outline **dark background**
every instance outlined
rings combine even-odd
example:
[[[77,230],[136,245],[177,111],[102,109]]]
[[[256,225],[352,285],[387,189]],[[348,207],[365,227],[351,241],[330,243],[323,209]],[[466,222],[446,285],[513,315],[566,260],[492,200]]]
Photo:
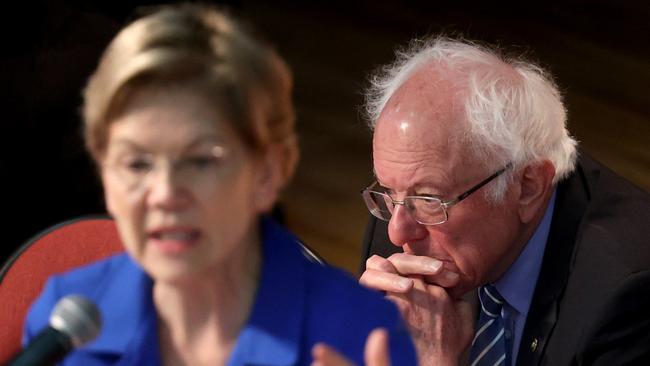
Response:
[[[650,5],[645,1],[482,2],[340,1],[297,3],[282,1],[267,2],[240,0],[228,3],[235,11],[253,23],[259,32],[275,45],[294,70],[298,129],[301,137],[302,159],[297,174],[283,201],[288,225],[328,260],[353,272],[357,267],[360,242],[367,215],[358,193],[371,179],[370,135],[361,116],[362,93],[370,72],[393,59],[395,47],[406,45],[410,39],[442,32],[496,44],[515,54],[522,54],[551,71],[563,91],[569,112],[569,127],[587,153],[650,192],[650,26]],[[0,75],[3,109],[0,162],[4,241],[0,253],[2,259],[30,237],[50,225],[76,216],[103,212],[101,192],[91,164],[85,154],[80,137],[79,117],[80,91],[107,43],[138,6],[155,3],[150,1],[70,1],[40,0],[2,5]]]

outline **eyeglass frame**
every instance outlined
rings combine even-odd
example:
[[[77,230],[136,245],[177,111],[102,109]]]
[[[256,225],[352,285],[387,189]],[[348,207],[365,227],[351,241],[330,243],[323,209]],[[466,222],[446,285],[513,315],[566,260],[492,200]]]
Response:
[[[135,176],[141,173],[133,173],[129,171],[131,164],[117,161],[106,162],[104,166],[115,173],[122,184],[123,184],[131,190],[140,190],[149,186],[150,175],[158,173],[163,165],[165,169],[170,170],[170,174],[178,174],[177,171],[181,169],[185,165],[197,164],[197,160],[208,158],[213,159],[216,164],[222,165],[226,159],[232,155],[232,149],[222,145],[216,144],[210,148],[210,153],[196,157],[189,156],[185,157],[175,156],[165,156],[142,151],[137,153],[147,157],[153,161],[152,167],[141,174],[148,175],[142,178],[136,178]],[[125,175],[132,175],[130,178]]]
[[[453,199],[446,201],[434,196],[406,196],[401,200],[395,200],[388,193],[372,190],[372,188],[380,183],[376,180],[360,192],[362,196],[366,194],[375,193],[388,198],[392,204],[393,208],[398,204],[407,208],[410,214],[414,210],[404,203],[408,199],[422,199],[426,201],[436,200],[440,202],[440,206],[444,215],[444,220],[434,223],[426,223],[414,218],[419,224],[432,226],[442,224],[448,221],[449,217],[447,210],[459,203],[472,194],[502,174],[509,169],[513,167],[513,163],[509,162],[508,164],[463,193]],[[372,215],[383,221],[389,221],[390,219],[385,219],[374,214],[372,209],[367,207]],[[393,217],[393,213],[391,212],[391,218]]]

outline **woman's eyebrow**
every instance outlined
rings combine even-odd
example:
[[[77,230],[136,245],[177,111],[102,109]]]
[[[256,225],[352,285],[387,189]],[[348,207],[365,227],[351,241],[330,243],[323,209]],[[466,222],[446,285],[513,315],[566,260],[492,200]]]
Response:
[[[223,144],[223,139],[220,139],[214,135],[202,135],[191,139],[189,143],[184,144],[183,150],[187,150],[199,146],[203,144]],[[125,137],[116,137],[111,143],[111,144],[130,148],[134,148],[138,150],[146,151],[146,144],[141,143],[133,139]]]
[[[143,146],[136,141],[127,138],[121,137],[113,140],[110,145],[118,145],[116,146],[121,147],[132,148],[137,150],[144,151],[144,146]]]
[[[219,139],[217,136],[213,135],[203,135],[195,138],[191,140],[189,144],[186,146],[191,147],[195,147],[195,146],[209,143],[212,144],[223,144],[224,140],[223,139]]]

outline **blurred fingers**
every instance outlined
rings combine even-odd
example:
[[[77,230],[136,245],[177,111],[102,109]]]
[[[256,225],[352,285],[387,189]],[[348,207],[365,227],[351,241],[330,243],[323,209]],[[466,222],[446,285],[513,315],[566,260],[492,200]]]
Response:
[[[367,339],[364,354],[364,359],[366,366],[390,366],[390,361],[388,345],[388,332],[384,329],[379,328],[372,331]]]
[[[354,364],[348,360],[346,358],[331,347],[323,343],[317,343],[312,349],[312,354],[313,360],[310,366],[354,366]]]

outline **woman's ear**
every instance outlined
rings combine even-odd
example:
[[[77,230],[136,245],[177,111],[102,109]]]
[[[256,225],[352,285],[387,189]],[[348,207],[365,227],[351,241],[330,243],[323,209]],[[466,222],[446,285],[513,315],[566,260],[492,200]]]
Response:
[[[527,223],[533,220],[543,207],[552,191],[553,181],[555,174],[555,167],[550,161],[546,160],[539,163],[527,166],[523,170],[520,182],[521,185],[519,194],[518,207],[520,219],[523,223]]]
[[[259,159],[256,171],[256,185],[254,201],[255,207],[260,213],[270,211],[277,200],[280,192],[284,184],[283,173],[282,157],[277,148],[270,147]]]
[[[112,191],[114,184],[111,184],[111,179],[115,179],[112,177],[107,172],[102,163],[100,163],[98,167],[99,178],[100,178],[103,189],[103,192],[106,209],[110,216],[114,216],[115,204],[113,198]]]

